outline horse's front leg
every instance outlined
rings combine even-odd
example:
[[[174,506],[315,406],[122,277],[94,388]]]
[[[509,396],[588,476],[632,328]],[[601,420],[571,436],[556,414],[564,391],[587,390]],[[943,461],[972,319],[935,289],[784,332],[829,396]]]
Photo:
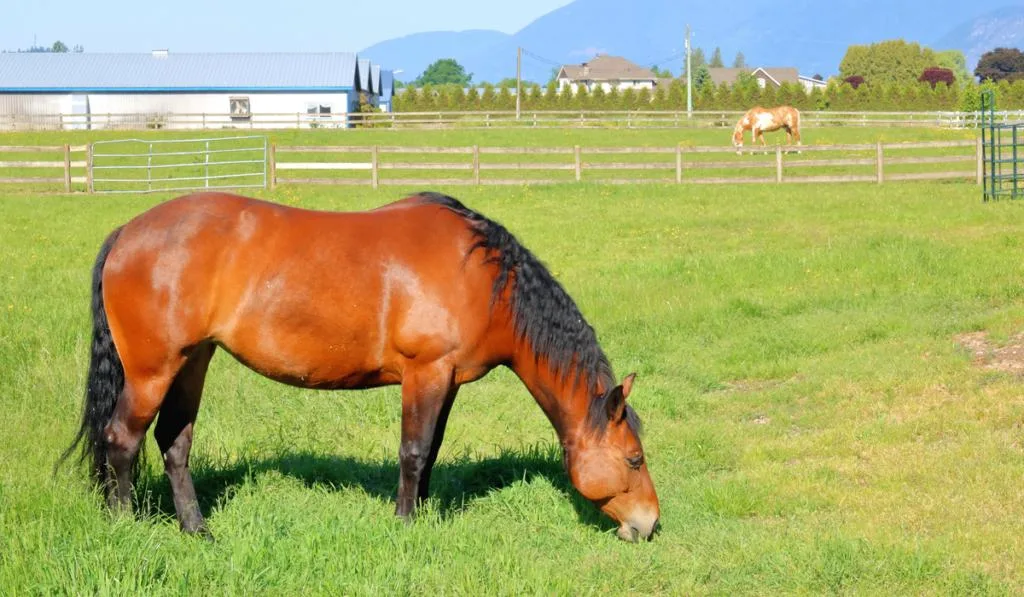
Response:
[[[441,363],[433,363],[424,367],[408,366],[402,384],[402,433],[399,455],[400,474],[396,508],[397,515],[409,520],[415,511],[418,500],[426,499],[432,469],[442,442],[449,412],[458,388],[452,384],[452,367]]]

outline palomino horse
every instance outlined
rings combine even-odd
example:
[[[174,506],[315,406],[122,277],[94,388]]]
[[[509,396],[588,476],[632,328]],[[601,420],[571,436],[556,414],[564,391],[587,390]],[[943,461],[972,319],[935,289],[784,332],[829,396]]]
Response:
[[[792,145],[795,139],[797,145],[801,145],[801,138],[799,129],[800,121],[800,114],[798,110],[789,106],[782,106],[766,109],[760,106],[756,106],[745,113],[735,125],[732,140],[739,154],[744,140],[744,131],[750,130],[752,134],[752,145],[760,141],[762,148],[766,146],[763,133],[785,129],[787,136],[787,144]]]
[[[92,277],[93,340],[81,428],[68,453],[83,440],[82,453],[111,508],[129,510],[137,454],[148,427],[156,419],[155,431],[182,530],[208,535],[187,464],[208,363],[218,345],[260,375],[302,388],[355,389],[401,383],[402,417],[396,514],[408,519],[428,493],[430,477],[457,390],[502,364],[515,372],[546,414],[560,439],[566,471],[576,489],[619,525],[618,536],[630,541],[651,537],[660,516],[659,504],[641,446],[639,418],[627,403],[635,374],[618,384],[593,329],[549,270],[504,227],[445,195],[424,192],[366,212],[334,213],[293,208],[230,194],[196,193],[159,204],[111,233],[99,251]]]

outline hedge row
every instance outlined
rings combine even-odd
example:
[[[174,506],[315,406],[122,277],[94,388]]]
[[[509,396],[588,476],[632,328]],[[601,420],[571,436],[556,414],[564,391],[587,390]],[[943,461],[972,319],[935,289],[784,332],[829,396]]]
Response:
[[[864,84],[856,88],[847,83],[830,82],[826,88],[806,93],[801,85],[787,82],[777,89],[770,86],[763,89],[754,84],[707,86],[694,90],[693,103],[695,110],[743,110],[756,105],[788,104],[804,110],[867,111],[971,111],[979,109],[981,88],[995,89],[998,109],[1024,109],[1024,79],[1011,83],[1004,80],[998,84],[951,86],[941,83],[932,88],[927,82],[908,85]],[[544,88],[534,85],[523,88],[522,110],[686,110],[686,84],[675,79],[668,87],[658,87],[653,91],[644,89],[604,92],[599,89],[589,93],[585,89],[576,94],[559,92],[553,83]],[[487,86],[480,90],[473,88],[466,90],[458,86],[407,88],[394,97],[394,110],[403,112],[456,111],[500,111],[515,109],[515,96],[508,88]]]

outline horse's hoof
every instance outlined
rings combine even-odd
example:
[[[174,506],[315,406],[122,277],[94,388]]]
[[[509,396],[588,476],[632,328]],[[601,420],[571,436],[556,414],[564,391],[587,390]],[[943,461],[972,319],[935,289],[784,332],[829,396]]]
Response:
[[[204,525],[195,529],[183,529],[183,532],[187,535],[201,539],[209,543],[215,543],[215,538],[211,532]]]

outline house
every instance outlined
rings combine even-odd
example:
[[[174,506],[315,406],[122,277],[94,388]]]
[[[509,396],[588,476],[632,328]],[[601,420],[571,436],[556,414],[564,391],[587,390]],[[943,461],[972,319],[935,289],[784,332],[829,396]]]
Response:
[[[816,87],[824,88],[826,83],[813,78],[800,75],[796,68],[786,67],[759,67],[755,68],[708,68],[712,83],[716,86],[724,84],[731,86],[735,83],[741,74],[750,74],[756,79],[760,87],[764,88],[769,85],[777,89],[784,83],[800,84],[808,94]]]
[[[820,89],[824,90],[827,86],[827,82],[823,79],[819,79],[802,75],[800,75],[799,80],[808,94],[815,89]]]
[[[559,89],[570,88],[574,94],[583,86],[590,93],[600,86],[606,93],[614,88],[619,90],[630,89],[654,89],[658,77],[650,70],[639,66],[622,57],[600,54],[588,62],[577,65],[563,65],[559,70],[556,78]]]
[[[85,128],[159,126],[169,128],[290,128],[314,123],[347,126],[346,114],[358,109],[359,92],[376,94],[370,61],[359,60],[355,53],[176,53],[160,50],[149,53],[113,54],[67,53],[0,53],[0,126],[17,121],[48,122],[55,128]],[[170,115],[189,115],[177,119]]]

